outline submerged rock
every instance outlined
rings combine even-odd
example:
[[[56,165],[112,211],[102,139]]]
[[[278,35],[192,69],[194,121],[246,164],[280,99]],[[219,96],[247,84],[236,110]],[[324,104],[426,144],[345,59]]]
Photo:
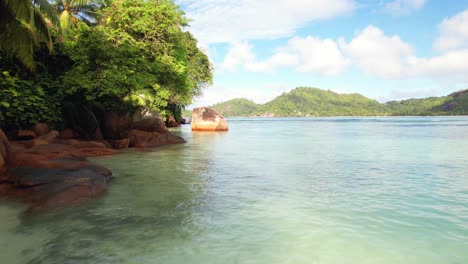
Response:
[[[85,157],[119,154],[117,150],[107,148],[102,142],[68,140],[54,140],[63,144],[41,144],[31,147],[13,142],[7,150],[7,162],[9,170],[0,177],[0,194],[20,199],[29,203],[34,207],[61,207],[93,198],[104,193],[107,187],[107,180],[112,174],[107,168],[91,164]]]
[[[206,107],[198,108],[193,109],[191,121],[191,125],[192,131],[228,131],[228,125],[226,119],[222,115],[218,113],[214,110]]]
[[[10,196],[17,198],[29,203],[34,207],[46,208],[50,208],[66,206],[93,198],[103,194],[107,188],[107,178],[110,177],[110,171],[96,166],[88,166],[78,169],[33,168],[25,167],[15,168],[8,172],[7,177],[2,181],[8,183],[9,188],[3,188],[3,192],[9,192]]]

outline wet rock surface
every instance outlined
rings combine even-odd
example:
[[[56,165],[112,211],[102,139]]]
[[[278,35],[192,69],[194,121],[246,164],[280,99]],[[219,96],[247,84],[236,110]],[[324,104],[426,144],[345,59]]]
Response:
[[[88,200],[104,194],[107,188],[107,181],[112,176],[112,172],[106,168],[93,164],[85,158],[90,157],[113,155],[120,153],[118,149],[123,149],[131,147],[144,148],[164,145],[185,143],[184,139],[170,133],[164,122],[158,115],[148,116],[141,115],[140,119],[132,122],[127,115],[120,115],[111,113],[106,116],[104,130],[107,140],[94,136],[84,138],[94,138],[94,141],[77,139],[83,137],[73,129],[69,128],[61,131],[51,130],[46,123],[39,123],[31,130],[18,130],[12,138],[16,141],[9,141],[0,128],[0,196],[8,197],[21,200],[28,203],[34,208],[49,208],[62,207]],[[92,127],[91,131],[99,131],[101,129]]]
[[[84,167],[73,169],[37,168],[25,167],[12,168],[6,175],[2,177],[2,185],[8,184],[9,188],[3,191],[9,192],[10,196],[24,201],[29,203],[35,208],[52,208],[66,206],[88,200],[104,194],[107,188],[107,180],[110,176],[110,172],[106,169],[95,166],[89,165]]]
[[[164,145],[172,144],[176,144],[187,143],[183,138],[174,135],[170,133],[163,133],[165,134],[154,132],[149,132],[138,130],[132,130],[129,135],[130,135],[130,147],[135,147],[139,148],[146,147],[154,147]]]

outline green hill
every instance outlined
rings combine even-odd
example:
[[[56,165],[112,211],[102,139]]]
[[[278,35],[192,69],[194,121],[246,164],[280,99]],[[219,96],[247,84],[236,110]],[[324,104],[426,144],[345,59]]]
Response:
[[[260,105],[246,99],[235,99],[213,105],[212,108],[227,117],[251,117],[255,116],[274,117],[296,117],[319,116],[364,116],[433,115],[468,115],[468,90],[464,90],[441,97],[434,97],[419,99],[413,99],[398,101],[391,101],[383,104],[359,94],[341,94],[316,88],[300,87],[280,96],[265,104]],[[189,111],[184,113],[189,116]]]
[[[243,116],[245,117],[250,116],[255,113],[259,106],[255,103],[249,100],[241,98],[237,98],[239,99],[234,99],[221,103],[216,104],[210,107],[220,113],[224,113],[224,115],[229,116]]]
[[[385,106],[374,100],[369,99],[359,94],[340,94],[330,91],[321,90],[316,88],[312,88],[300,87],[282,95],[267,103],[258,107],[256,114],[258,115],[291,116],[354,116],[384,115],[388,114]]]

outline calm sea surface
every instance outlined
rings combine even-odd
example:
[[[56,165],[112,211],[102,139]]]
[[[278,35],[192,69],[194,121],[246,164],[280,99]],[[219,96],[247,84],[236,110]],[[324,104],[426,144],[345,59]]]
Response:
[[[231,119],[229,133],[191,133],[189,125],[173,131],[187,139],[189,143],[139,151],[130,151],[118,156],[93,159],[98,163],[109,167],[115,172],[107,195],[84,205],[43,213],[26,213],[24,205],[0,200],[0,263],[333,263],[392,263],[431,264],[468,263],[468,117],[397,117],[389,118],[250,119]]]

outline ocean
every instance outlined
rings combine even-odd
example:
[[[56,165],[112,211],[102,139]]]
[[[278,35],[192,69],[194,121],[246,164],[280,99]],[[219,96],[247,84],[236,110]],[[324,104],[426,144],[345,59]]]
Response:
[[[24,204],[0,200],[0,263],[289,263],[333,263],[386,264],[403,263],[422,264],[439,263],[443,264],[468,263],[468,117],[336,117],[338,118],[229,119],[230,132],[223,133],[191,132],[189,125],[172,131],[188,140],[186,144],[139,150],[129,150],[118,156],[93,158],[94,162],[109,167],[114,173],[107,194],[101,198],[73,207],[36,213],[27,212]]]

